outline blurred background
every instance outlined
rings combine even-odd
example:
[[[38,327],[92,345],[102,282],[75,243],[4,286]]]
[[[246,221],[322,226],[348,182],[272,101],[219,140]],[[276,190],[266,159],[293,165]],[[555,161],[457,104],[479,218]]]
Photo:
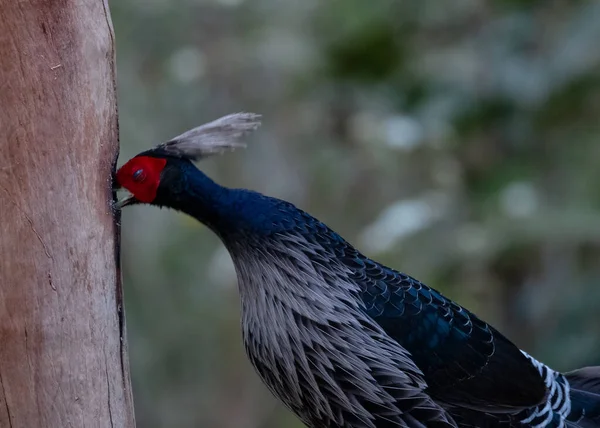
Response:
[[[232,112],[251,111],[263,114],[263,126],[250,140],[249,149],[202,162],[201,168],[222,184],[248,188],[289,200],[318,217],[371,257],[414,276],[445,293],[496,326],[522,348],[559,370],[600,363],[600,3],[596,1],[455,0],[451,2],[424,0],[385,1],[339,0],[119,0],[111,3],[117,46],[122,162],[138,152],[194,126]],[[183,215],[149,207],[133,207],[123,214],[123,255],[128,331],[137,420],[140,427],[298,428],[302,425],[271,397],[246,360],[241,341],[238,294],[233,266],[224,248],[206,228]]]

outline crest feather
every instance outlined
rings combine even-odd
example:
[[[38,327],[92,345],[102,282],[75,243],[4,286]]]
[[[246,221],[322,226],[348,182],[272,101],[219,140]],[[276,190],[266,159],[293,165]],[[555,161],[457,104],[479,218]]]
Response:
[[[241,112],[228,115],[213,121],[189,130],[174,138],[157,146],[155,150],[164,152],[169,155],[194,160],[198,160],[210,156],[219,154],[239,148],[243,148],[246,146],[244,142],[240,141],[241,137],[257,129],[261,123],[261,115],[252,113]]]

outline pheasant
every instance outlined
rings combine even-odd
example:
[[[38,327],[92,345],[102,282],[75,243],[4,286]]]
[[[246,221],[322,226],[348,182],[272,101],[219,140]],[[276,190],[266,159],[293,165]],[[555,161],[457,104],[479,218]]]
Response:
[[[600,367],[589,367],[562,374],[548,367],[521,350],[488,323],[418,280],[368,258],[325,224],[290,203],[249,190],[228,188],[215,183],[192,162],[242,146],[241,137],[260,126],[260,116],[249,113],[232,114],[191,130],[130,159],[116,173],[116,186],[128,190],[131,195],[117,203],[118,208],[140,203],[171,208],[190,215],[211,229],[222,240],[235,265],[241,301],[243,341],[249,360],[272,393],[311,428],[332,427],[374,428],[414,427],[600,427]]]

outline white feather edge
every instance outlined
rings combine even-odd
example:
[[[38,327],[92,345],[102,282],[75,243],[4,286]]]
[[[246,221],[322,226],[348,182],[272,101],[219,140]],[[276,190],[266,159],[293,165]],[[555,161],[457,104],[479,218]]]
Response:
[[[205,157],[222,153],[246,146],[244,142],[239,140],[244,136],[258,128],[261,123],[261,115],[253,113],[241,112],[225,116],[187,131],[156,147],[177,156],[193,159],[199,159]]]

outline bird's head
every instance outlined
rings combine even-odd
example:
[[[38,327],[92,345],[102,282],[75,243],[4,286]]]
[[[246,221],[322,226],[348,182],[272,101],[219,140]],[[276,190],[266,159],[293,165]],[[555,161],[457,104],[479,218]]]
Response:
[[[252,113],[238,113],[226,116],[188,131],[154,148],[137,155],[124,164],[116,173],[116,187],[125,189],[132,194],[116,203],[119,208],[138,203],[162,205],[161,194],[173,191],[173,184],[178,180],[183,169],[190,167],[192,161],[245,146],[240,140],[242,136],[256,129],[260,124],[260,116]]]

